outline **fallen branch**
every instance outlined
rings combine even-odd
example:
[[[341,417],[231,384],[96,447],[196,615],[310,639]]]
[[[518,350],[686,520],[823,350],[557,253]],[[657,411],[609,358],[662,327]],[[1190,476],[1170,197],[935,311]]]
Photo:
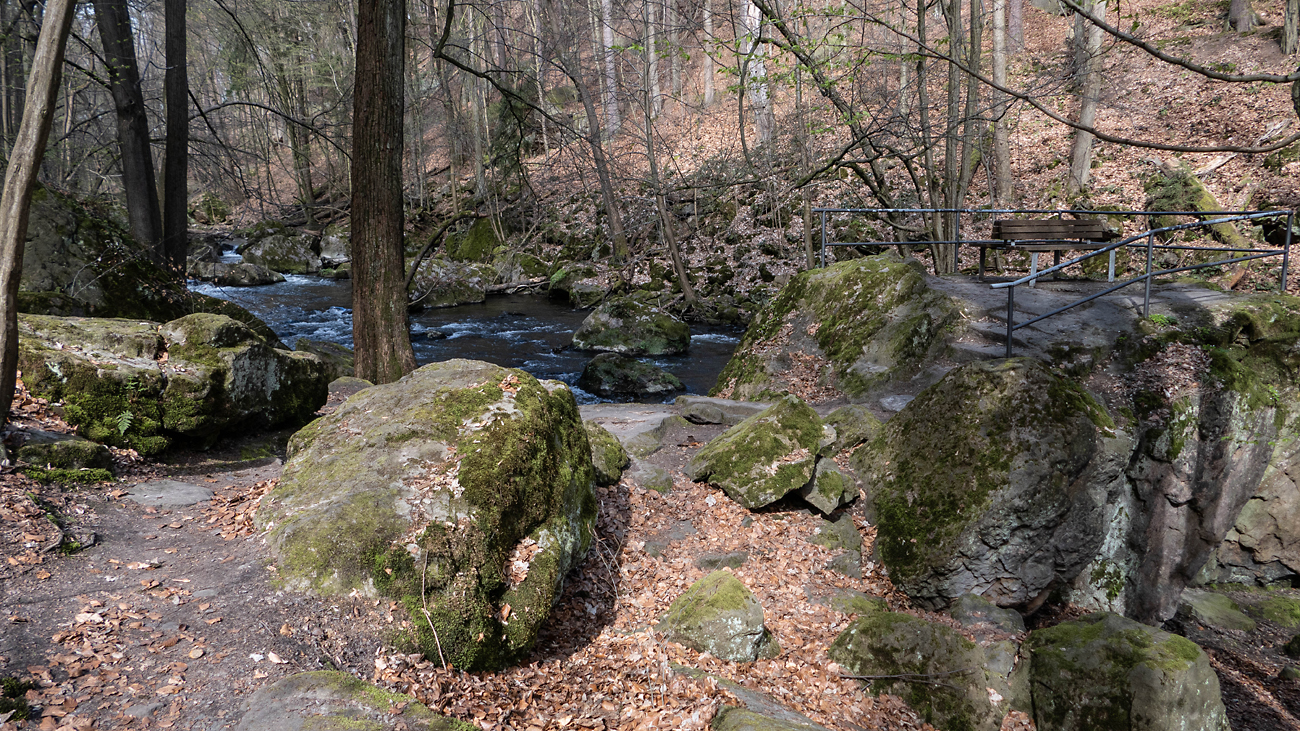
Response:
[[[531,288],[535,288],[547,283],[549,280],[545,277],[493,285],[486,287],[485,292],[491,294],[507,292],[512,293],[520,289]]]

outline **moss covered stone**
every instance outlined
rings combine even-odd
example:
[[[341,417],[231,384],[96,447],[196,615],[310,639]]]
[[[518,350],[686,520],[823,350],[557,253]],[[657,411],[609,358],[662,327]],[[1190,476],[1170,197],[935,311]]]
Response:
[[[294,343],[294,350],[314,354],[320,359],[327,369],[330,382],[341,378],[354,376],[354,366],[355,356],[352,349],[341,344],[329,341],[318,341],[300,338]]]
[[[661,355],[674,355],[686,352],[690,343],[690,329],[683,321],[652,305],[631,297],[605,301],[582,324],[573,336],[573,345],[576,349],[612,352],[630,356]]]
[[[616,353],[601,353],[586,364],[577,385],[584,390],[604,398],[633,399],[651,399],[660,400],[673,393],[684,390],[684,385],[675,375],[653,364]]]
[[[718,569],[698,581],[676,599],[659,623],[659,630],[669,639],[701,652],[708,652],[721,659],[738,662],[751,662],[762,657],[775,657],[780,651],[775,639],[765,626],[762,606],[750,591],[730,572]]]
[[[1246,604],[1245,611],[1249,614],[1282,627],[1292,629],[1300,626],[1300,599],[1286,596],[1271,596],[1257,601],[1253,601]]]
[[[66,420],[83,436],[97,442],[135,449],[144,455],[160,452],[178,437],[207,443],[231,428],[267,427],[304,422],[327,400],[327,382],[322,365],[314,356],[273,349],[247,327],[223,315],[195,314],[161,325],[149,322],[95,318],[64,318],[28,315],[20,316],[19,361],[26,385],[35,395],[64,403]]]
[[[863,404],[850,404],[833,411],[824,418],[824,422],[836,430],[836,439],[834,447],[837,452],[852,448],[875,437],[881,427],[881,422]]]
[[[450,731],[473,731],[476,726],[439,715],[409,696],[388,691],[339,671],[316,671],[291,675],[260,690],[247,701],[249,709],[236,727],[236,731],[270,731],[282,729],[298,729],[318,731]]]
[[[830,445],[829,433],[814,410],[795,396],[786,396],[764,411],[741,422],[710,442],[696,454],[689,465],[690,478],[697,481],[706,480],[721,487],[733,500],[750,509],[763,507],[808,484],[812,479],[819,454]]]
[[[817,375],[819,385],[833,388],[854,399],[864,398],[872,389],[894,380],[911,378],[959,319],[957,304],[947,295],[929,287],[924,270],[914,261],[904,261],[892,253],[839,263],[830,267],[806,271],[793,278],[752,322],[731,360],[720,375],[715,393],[741,399],[762,400],[765,394],[785,392],[805,376],[792,366],[798,362],[829,361],[829,367]]]
[[[112,456],[108,449],[101,444],[74,435],[38,430],[32,430],[26,433],[26,437],[16,455],[19,461],[38,468],[55,468],[77,470],[85,468],[94,468],[105,470],[112,465]]]
[[[1101,547],[1104,510],[1110,495],[1123,488],[1129,445],[1110,439],[1113,425],[1106,411],[1086,391],[1031,359],[1008,359],[969,364],[953,370],[884,425],[877,436],[855,452],[851,462],[861,479],[879,528],[875,547],[893,581],[924,606],[941,607],[966,592],[978,593],[1003,606],[1024,605],[1057,582],[1073,578]]]
[[[298,232],[283,226],[260,226],[248,231],[246,243],[237,248],[245,261],[265,267],[273,271],[290,274],[310,274],[318,272],[321,267],[319,241],[312,235]]]
[[[1027,706],[1026,699],[1012,698],[1010,668],[996,668],[988,660],[983,648],[949,627],[904,614],[884,611],[867,611],[839,635],[828,650],[828,656],[852,675],[883,676],[869,683],[874,693],[887,692],[901,697],[927,722],[944,731],[997,731],[1007,711]],[[936,682],[907,682],[931,678]]]
[[[446,246],[449,257],[455,261],[482,262],[490,259],[494,250],[502,243],[490,218],[479,218],[463,232],[449,237]]]
[[[1100,613],[1032,632],[1027,642],[1031,655],[1031,685],[1036,726],[1044,731],[1084,729],[1102,731],[1201,729],[1208,731],[1226,731],[1229,727],[1217,677],[1203,651],[1191,641],[1110,613]]]
[[[784,718],[776,718],[764,715],[748,709],[732,706],[723,706],[714,718],[709,727],[713,731],[824,731],[823,727]]]
[[[1145,186],[1147,194],[1147,211],[1204,211],[1208,212],[1224,210],[1214,196],[1185,164],[1181,163],[1168,168],[1147,179]],[[1250,243],[1232,223],[1219,223],[1209,227],[1213,237],[1225,246],[1243,249],[1252,248]],[[1180,224],[1179,216],[1157,216],[1152,223],[1156,228]],[[1221,257],[1222,252],[1213,252],[1210,261]]]
[[[1230,598],[1220,593],[1192,589],[1188,589],[1183,593],[1182,602],[1177,611],[1177,616],[1184,621],[1192,621],[1199,624],[1224,630],[1234,630],[1249,632],[1256,630],[1256,622],[1242,612],[1240,607]]]
[[[591,449],[592,461],[597,484],[602,486],[616,484],[621,477],[623,472],[631,463],[631,459],[619,441],[606,429],[595,421],[588,420],[584,423]]]
[[[409,295],[412,307],[431,309],[483,302],[486,298],[486,289],[495,276],[495,270],[488,264],[470,264],[439,258],[425,258],[411,283]],[[413,260],[407,262],[407,271],[413,263]]]
[[[858,490],[853,480],[841,470],[834,460],[827,458],[822,458],[817,460],[812,479],[799,491],[803,499],[822,513],[826,515],[847,504],[857,497]]]
[[[465,669],[499,668],[527,654],[559,593],[565,576],[590,545],[596,512],[591,449],[572,394],[559,383],[552,391],[525,373],[475,361],[453,360],[425,366],[395,383],[370,387],[297,433],[289,444],[289,457],[277,488],[264,499],[256,516],[278,559],[279,573],[289,585],[327,593],[359,591],[398,598],[412,616],[414,639],[427,655]]]

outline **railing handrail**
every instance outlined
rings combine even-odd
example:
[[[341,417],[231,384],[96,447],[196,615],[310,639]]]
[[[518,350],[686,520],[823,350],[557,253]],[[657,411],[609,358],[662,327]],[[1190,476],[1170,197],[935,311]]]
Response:
[[[1282,255],[1280,289],[1285,294],[1288,276],[1289,256],[1295,219],[1295,209],[1264,211],[1116,211],[1041,209],[983,209],[813,208],[812,212],[820,214],[821,232],[821,265],[826,266],[826,247],[840,245],[937,244],[948,245],[1005,243],[1000,240],[962,240],[959,229],[954,232],[957,240],[936,242],[861,242],[850,244],[827,243],[827,214],[841,213],[978,214],[1060,214],[1105,216],[1116,215],[1169,216],[1223,216],[1212,220],[1201,220],[1151,229],[1106,245],[1041,271],[1036,271],[1014,281],[990,284],[992,289],[1006,289],[1008,294],[1007,313],[1006,356],[1013,356],[1013,332],[1136,283],[1145,282],[1143,317],[1149,317],[1152,281],[1158,276]],[[1146,239],[1146,272],[1133,278],[1018,324],[1014,320],[1014,298],[1015,288],[1089,259],[1129,246],[1142,239]],[[1281,249],[1158,246],[1154,243],[1156,234],[1208,227],[1237,221],[1279,217],[1284,215],[1286,219],[1285,243]],[[1227,251],[1237,254],[1250,254],[1188,266],[1157,270],[1152,269],[1153,251],[1157,249],[1197,249],[1209,251]]]

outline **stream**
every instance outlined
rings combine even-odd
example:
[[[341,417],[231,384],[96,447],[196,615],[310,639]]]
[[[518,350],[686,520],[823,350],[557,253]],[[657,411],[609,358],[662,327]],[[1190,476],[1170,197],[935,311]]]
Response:
[[[411,314],[411,335],[417,361],[420,365],[455,358],[476,359],[523,370],[540,379],[558,379],[571,385],[580,404],[605,401],[574,386],[586,363],[596,354],[569,349],[573,332],[579,327],[590,311],[576,311],[543,295],[518,294],[514,295],[489,295],[484,303],[429,310]],[[266,322],[289,347],[301,337],[352,346],[351,317],[352,280],[332,280],[306,275],[286,275],[285,283],[249,288],[223,287],[191,280],[190,290],[238,303]],[[692,324],[691,348],[686,355],[646,359],[680,378],[690,393],[707,394],[736,347],[742,330]],[[226,255],[237,262],[238,256]]]

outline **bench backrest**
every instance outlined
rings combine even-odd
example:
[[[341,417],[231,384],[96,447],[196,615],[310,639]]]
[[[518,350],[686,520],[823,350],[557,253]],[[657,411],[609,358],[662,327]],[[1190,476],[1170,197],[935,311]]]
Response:
[[[1099,220],[1033,219],[1007,219],[993,221],[993,239],[1016,241],[1093,240],[1103,240],[1106,235],[1104,223]]]

